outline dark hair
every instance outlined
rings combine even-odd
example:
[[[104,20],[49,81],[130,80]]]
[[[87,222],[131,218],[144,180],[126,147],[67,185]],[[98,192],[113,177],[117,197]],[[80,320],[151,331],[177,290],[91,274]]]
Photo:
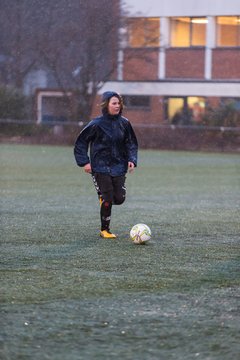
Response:
[[[113,97],[117,97],[119,99],[120,105],[120,109],[119,114],[121,114],[123,109],[123,100],[120,94],[117,93],[112,91],[108,91],[104,93],[103,92],[101,106],[103,114],[107,114],[108,112],[108,106],[111,98]]]

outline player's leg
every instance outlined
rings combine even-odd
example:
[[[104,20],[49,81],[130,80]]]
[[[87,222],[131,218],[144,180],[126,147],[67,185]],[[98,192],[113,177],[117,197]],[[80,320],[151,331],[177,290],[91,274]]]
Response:
[[[102,197],[100,189],[98,183],[96,179],[96,175],[98,174],[93,174],[93,173],[91,174],[94,185],[97,192],[100,204],[101,206],[102,198]]]
[[[111,212],[112,208],[113,198],[113,187],[112,180],[111,176],[99,173],[96,173],[93,175],[94,179],[94,184],[99,196],[100,200],[100,210],[101,226],[101,230],[100,234],[102,237],[109,238],[116,238],[116,235],[112,234],[110,231]]]
[[[123,176],[112,177],[113,189],[113,204],[116,205],[120,205],[125,201],[126,195],[126,188],[125,183],[126,177],[125,175]]]

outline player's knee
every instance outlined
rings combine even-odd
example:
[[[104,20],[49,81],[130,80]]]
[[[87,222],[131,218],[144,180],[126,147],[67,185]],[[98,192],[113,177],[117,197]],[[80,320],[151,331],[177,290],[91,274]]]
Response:
[[[102,204],[102,206],[106,209],[107,209],[112,206],[112,201],[106,201],[104,200]]]
[[[114,198],[114,204],[117,205],[121,205],[125,200],[125,196],[121,195],[122,196],[118,196]]]
[[[110,192],[106,192],[102,194],[103,201],[107,203],[105,204],[109,203],[112,204],[113,200],[113,194]]]

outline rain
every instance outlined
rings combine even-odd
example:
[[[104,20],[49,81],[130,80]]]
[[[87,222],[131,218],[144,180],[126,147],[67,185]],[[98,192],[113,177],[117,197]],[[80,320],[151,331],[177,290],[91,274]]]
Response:
[[[240,292],[239,269],[240,211],[239,193],[240,177],[240,145],[239,50],[240,16],[239,1],[229,0],[228,9],[219,1],[215,2],[216,13],[211,2],[203,1],[196,5],[193,1],[159,0],[88,0],[0,0],[0,189],[1,193],[0,312],[1,316],[0,339],[0,356],[2,360],[28,359],[41,360],[91,360],[100,359],[147,360],[171,359],[184,360],[222,360],[239,358],[239,300]],[[100,239],[99,202],[89,176],[76,165],[72,150],[77,137],[84,126],[101,112],[101,94],[107,90],[117,91],[123,95],[123,114],[131,122],[139,141],[139,162],[133,174],[126,174],[127,198],[123,205],[113,207],[111,227],[117,235],[117,239]],[[144,222],[151,230],[151,238],[144,246],[135,244],[130,237],[132,226]],[[212,37],[210,29],[221,30],[221,36]],[[204,42],[203,34],[210,36],[206,45],[193,42]]]

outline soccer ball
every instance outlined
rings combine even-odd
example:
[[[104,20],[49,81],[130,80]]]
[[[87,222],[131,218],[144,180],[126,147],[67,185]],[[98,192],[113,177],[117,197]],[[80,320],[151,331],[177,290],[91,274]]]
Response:
[[[133,226],[130,232],[130,237],[135,244],[144,244],[151,239],[151,231],[149,227],[145,224],[137,224]]]

